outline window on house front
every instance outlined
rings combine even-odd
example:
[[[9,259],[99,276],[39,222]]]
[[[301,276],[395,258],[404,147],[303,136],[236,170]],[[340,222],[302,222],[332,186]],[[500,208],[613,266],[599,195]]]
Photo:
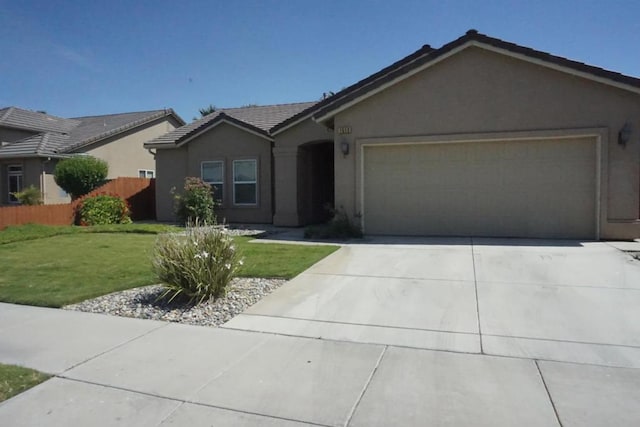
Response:
[[[253,159],[254,160],[233,160],[233,167],[234,189],[233,187],[234,204],[239,205],[257,205],[257,160]]]
[[[201,179],[214,187],[213,194],[214,200],[222,204],[224,191],[224,161],[207,161],[201,163]]]
[[[154,170],[147,170],[141,169],[137,172],[139,172],[139,177],[142,178],[153,178],[155,177],[155,173]]]
[[[18,203],[18,200],[13,194],[21,191],[23,186],[23,172],[22,165],[8,165],[7,168],[8,197],[8,203]]]

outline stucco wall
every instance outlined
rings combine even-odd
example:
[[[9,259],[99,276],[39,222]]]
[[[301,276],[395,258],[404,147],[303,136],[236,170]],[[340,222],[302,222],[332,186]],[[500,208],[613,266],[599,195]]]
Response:
[[[44,204],[55,204],[68,203],[72,200],[69,195],[57,185],[54,179],[54,172],[57,160],[53,159],[42,163],[45,171],[44,178],[44,184],[42,190],[44,197]]]
[[[159,221],[175,221],[175,217],[173,205],[173,197],[171,193],[172,189],[180,190],[183,185],[184,179],[187,175],[187,146],[174,149],[158,149],[155,156],[156,162],[156,216]]]
[[[156,169],[154,156],[143,147],[144,143],[156,137],[175,129],[178,123],[171,119],[164,117],[146,125],[131,130],[100,142],[82,148],[77,152],[83,152],[104,160],[108,162],[109,166],[108,179],[119,177],[138,177],[139,169],[152,170]]]
[[[303,224],[305,220],[303,212],[304,208],[304,187],[300,182],[300,164],[304,162],[304,153],[299,150],[299,146],[309,143],[321,141],[333,141],[333,133],[325,126],[315,122],[311,119],[307,119],[275,136],[274,155],[275,214],[273,220],[276,225],[295,226]]]
[[[640,171],[640,96],[626,91],[475,47],[471,47],[391,87],[340,113],[335,117],[336,147],[344,140],[350,143],[353,150],[360,138],[407,136],[430,136],[453,134],[469,134],[592,128],[605,128],[602,175],[601,208],[602,237],[622,237],[637,226],[614,225],[608,220],[621,220],[625,222],[638,219]],[[354,149],[351,155],[345,157],[335,148],[336,206],[342,206],[353,216],[360,210],[356,188],[356,172],[360,154]],[[634,130],[631,141],[625,148],[617,144],[617,134],[625,122],[629,122]],[[352,134],[338,136],[337,129],[343,126],[351,126]]]
[[[157,173],[156,192],[158,220],[174,220],[172,197],[170,191],[173,186],[181,190],[185,176],[201,176],[201,162],[206,161],[223,161],[225,178],[224,185],[223,203],[217,212],[219,222],[240,223],[272,223],[272,198],[271,183],[272,175],[271,142],[261,137],[252,134],[231,125],[223,123],[190,141],[183,148],[173,149],[158,149],[156,157]],[[258,204],[254,206],[238,206],[233,204],[233,160],[242,160],[245,159],[256,159],[258,171]]]

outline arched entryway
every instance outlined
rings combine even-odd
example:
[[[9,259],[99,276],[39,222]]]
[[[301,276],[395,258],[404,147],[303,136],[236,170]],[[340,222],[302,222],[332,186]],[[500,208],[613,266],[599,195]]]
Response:
[[[315,224],[326,222],[331,216],[331,211],[334,206],[334,141],[318,141],[299,145],[297,176],[298,174],[298,209],[301,225]]]

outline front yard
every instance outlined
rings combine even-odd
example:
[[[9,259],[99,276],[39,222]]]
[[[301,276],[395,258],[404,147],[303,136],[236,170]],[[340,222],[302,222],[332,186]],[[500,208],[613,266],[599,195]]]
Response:
[[[0,232],[0,301],[4,302],[52,307],[60,307],[113,292],[158,283],[151,270],[150,255],[157,233],[171,230],[171,227],[159,225],[125,225],[101,227],[51,227],[31,226],[10,227]],[[308,246],[284,244],[250,244],[251,237],[234,237],[236,245],[244,257],[244,263],[238,275],[244,277],[292,278],[338,248],[333,246]]]

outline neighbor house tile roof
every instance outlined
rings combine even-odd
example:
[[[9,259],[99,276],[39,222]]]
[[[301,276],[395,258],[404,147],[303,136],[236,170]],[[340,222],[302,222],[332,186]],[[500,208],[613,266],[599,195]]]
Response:
[[[50,132],[67,133],[72,129],[77,126],[80,122],[76,120],[63,118],[40,112],[22,109],[14,106],[0,109],[0,126],[18,129],[30,130],[40,132]]]
[[[313,106],[316,102],[297,103],[260,106],[251,106],[236,108],[227,108],[218,110],[164,135],[160,136],[144,145],[158,147],[167,146],[175,146],[222,121],[227,121],[270,139],[270,129],[290,117]]]
[[[0,158],[37,156],[62,157],[70,154],[76,149],[111,136],[127,131],[143,124],[171,114],[180,124],[184,124],[183,120],[171,109],[82,117],[67,119],[13,107],[0,109],[0,126],[33,131],[40,133],[20,140],[2,144],[0,148]]]
[[[326,118],[341,107],[355,100],[408,73],[445,55],[457,48],[471,42],[475,42],[544,62],[581,73],[606,80],[613,83],[618,83],[640,89],[640,78],[625,75],[541,51],[519,45],[482,34],[474,30],[469,30],[465,35],[437,49],[422,49],[409,56],[337,93],[316,105],[303,114],[312,115],[314,119]],[[288,122],[283,122],[271,131],[276,132],[278,128],[286,126]]]
[[[64,157],[64,149],[69,143],[69,136],[64,134],[49,132],[41,133],[4,145],[0,149],[0,158],[7,158],[30,157],[36,156],[39,157]]]

